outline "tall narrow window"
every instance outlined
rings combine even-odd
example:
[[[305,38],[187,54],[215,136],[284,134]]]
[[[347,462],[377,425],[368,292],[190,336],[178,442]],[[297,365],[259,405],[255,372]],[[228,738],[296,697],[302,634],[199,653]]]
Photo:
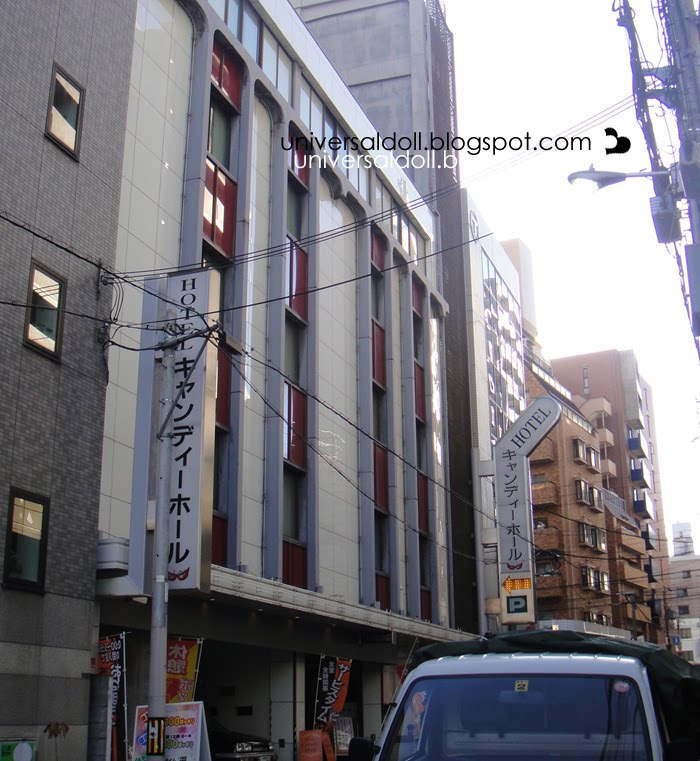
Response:
[[[57,356],[60,352],[60,346],[62,319],[61,312],[64,296],[64,284],[56,277],[33,264],[30,279],[30,287],[24,339],[32,345],[50,354]]]
[[[9,518],[7,538],[5,553],[4,580],[6,584],[21,586],[28,588],[42,589],[44,584],[46,545],[49,502],[47,498],[12,489],[10,495]]]
[[[52,82],[46,128],[46,134],[55,142],[74,157],[78,158],[84,95],[84,90],[56,65],[54,65]]]

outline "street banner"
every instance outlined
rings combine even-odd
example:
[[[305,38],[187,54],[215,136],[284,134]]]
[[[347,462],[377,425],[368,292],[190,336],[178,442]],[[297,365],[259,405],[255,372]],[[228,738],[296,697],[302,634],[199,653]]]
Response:
[[[323,761],[322,738],[324,733],[320,730],[299,730],[299,761]]]
[[[211,757],[208,739],[203,702],[171,703],[166,705],[165,736],[165,761],[211,761]],[[133,752],[132,761],[147,761],[148,729],[148,706],[137,706],[135,717]]]
[[[185,703],[193,701],[201,653],[202,639],[169,638],[167,644],[166,677],[166,703]]]
[[[4,739],[0,741],[0,761],[33,761],[37,758],[36,751],[37,740],[28,740],[24,739],[18,740],[8,740]]]
[[[108,743],[108,761],[127,761],[127,751],[128,747],[127,730],[126,664],[125,641],[125,633],[120,634],[105,637],[98,640],[98,650],[97,667],[98,673],[107,674],[111,676],[111,710],[108,715],[109,722]]]
[[[330,656],[321,656],[320,663],[314,721],[315,728],[327,731],[331,728],[334,719],[342,712],[347,694],[352,660]]]

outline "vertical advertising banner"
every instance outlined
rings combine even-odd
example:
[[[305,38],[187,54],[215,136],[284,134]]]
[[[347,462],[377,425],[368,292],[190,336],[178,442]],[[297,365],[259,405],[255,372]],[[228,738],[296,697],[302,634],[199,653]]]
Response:
[[[109,755],[109,761],[127,761],[127,724],[126,673],[125,633],[101,638],[98,643],[98,652],[97,667],[98,673],[111,675],[111,720],[110,724],[111,730],[108,737]]]
[[[331,656],[321,656],[319,679],[314,719],[315,728],[327,731],[331,728],[334,718],[342,712],[347,695],[352,661]]]
[[[193,701],[194,697],[202,640],[195,639],[169,638],[167,644],[166,677],[166,703],[185,703]]]
[[[207,336],[198,336],[178,344],[175,356],[175,390],[182,392],[171,420],[172,447],[168,579],[170,589],[195,589],[207,592],[209,588],[211,531],[213,502],[215,408],[216,386],[216,347],[210,342],[200,354]],[[178,329],[186,335],[205,329],[218,319],[219,284],[218,275],[207,270],[198,270],[169,277],[167,296],[170,308],[176,303]]]

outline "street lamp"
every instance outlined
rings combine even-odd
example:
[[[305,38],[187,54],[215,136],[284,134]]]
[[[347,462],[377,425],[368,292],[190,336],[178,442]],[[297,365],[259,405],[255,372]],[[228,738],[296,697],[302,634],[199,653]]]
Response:
[[[569,183],[573,184],[578,181],[585,180],[592,182],[600,189],[622,182],[629,178],[667,176],[673,181],[673,169],[668,169],[645,172],[628,173],[596,170],[591,166],[589,170],[574,172],[568,176]]]
[[[568,181],[572,184],[578,181],[587,180],[592,182],[600,189],[622,182],[630,178],[640,177],[654,179],[655,194],[650,200],[650,208],[658,242],[664,244],[675,242],[682,239],[680,224],[680,213],[677,203],[679,199],[685,197],[677,164],[672,166],[668,169],[664,169],[630,173],[597,170],[592,166],[587,170],[575,172],[569,175]]]

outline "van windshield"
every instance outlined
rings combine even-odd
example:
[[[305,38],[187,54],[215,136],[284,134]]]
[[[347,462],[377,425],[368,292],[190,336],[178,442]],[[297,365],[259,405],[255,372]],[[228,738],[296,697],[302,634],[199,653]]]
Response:
[[[559,758],[574,761],[649,761],[651,756],[644,712],[634,681],[620,677],[564,675],[522,675],[495,676],[487,675],[425,678],[416,682],[399,707],[380,761],[530,761]]]

